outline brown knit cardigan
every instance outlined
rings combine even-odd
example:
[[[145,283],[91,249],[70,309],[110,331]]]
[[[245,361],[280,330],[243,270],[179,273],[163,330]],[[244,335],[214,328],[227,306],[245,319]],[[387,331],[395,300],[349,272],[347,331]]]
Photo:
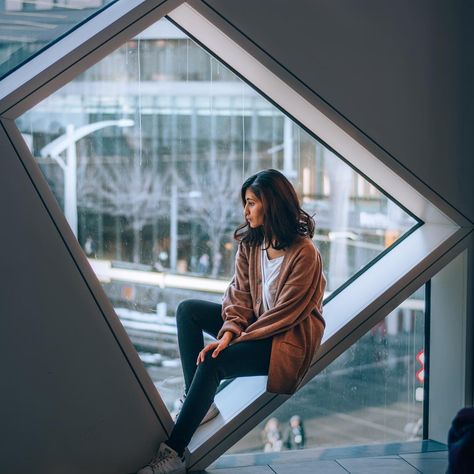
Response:
[[[222,312],[224,323],[219,333],[218,338],[227,330],[235,334],[232,344],[238,343],[242,341],[262,339],[273,336],[272,348],[267,385],[267,390],[274,393],[289,394],[294,393],[308,369],[321,341],[325,325],[322,315],[322,303],[326,281],[323,272],[321,255],[309,237],[298,236],[291,246],[286,248],[277,283],[274,307],[264,312],[262,308],[261,246],[251,246],[247,244],[239,243],[235,263],[235,273],[223,297]]]

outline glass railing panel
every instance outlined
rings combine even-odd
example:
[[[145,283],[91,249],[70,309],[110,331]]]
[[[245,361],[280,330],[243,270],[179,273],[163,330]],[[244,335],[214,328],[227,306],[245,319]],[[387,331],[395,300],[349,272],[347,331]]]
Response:
[[[31,0],[27,1],[13,0],[0,0],[0,79],[33,56],[95,13],[106,5],[112,3],[117,0]]]
[[[422,287],[373,328],[291,398],[231,448],[228,453],[259,452],[273,452],[287,450],[399,442],[423,439],[423,402],[425,395],[424,387],[425,303],[424,287]]]
[[[199,298],[219,302],[233,273],[237,245],[232,233],[243,220],[239,191],[245,178],[260,169],[273,168],[281,170],[293,183],[307,212],[314,214],[317,229],[313,240],[323,255],[329,293],[334,292],[416,226],[416,220],[319,141],[168,21],[164,18],[83,73],[19,118],[17,123],[79,242],[149,371],[170,409],[183,388],[174,320],[177,304],[185,298]]]

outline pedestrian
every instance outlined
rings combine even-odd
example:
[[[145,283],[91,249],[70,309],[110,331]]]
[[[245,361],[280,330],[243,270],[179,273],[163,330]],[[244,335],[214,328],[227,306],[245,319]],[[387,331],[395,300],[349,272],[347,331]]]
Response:
[[[214,254],[213,261],[213,267],[211,276],[214,277],[215,277],[219,274],[222,261],[222,254],[218,251]]]
[[[84,244],[84,250],[87,256],[90,257],[95,257],[96,255],[96,246],[95,242],[90,235],[88,235]]]
[[[152,263],[153,267],[156,271],[161,272],[164,270],[163,266],[160,261],[161,248],[160,244],[158,240],[156,240],[154,246],[153,244],[152,253]]]
[[[219,413],[213,401],[219,382],[224,379],[246,376],[267,375],[267,391],[279,394],[293,394],[306,373],[320,344],[325,325],[322,315],[322,302],[326,283],[320,253],[312,242],[315,226],[313,218],[301,209],[293,186],[281,172],[270,169],[261,171],[249,177],[243,184],[240,191],[245,221],[234,231],[234,237],[238,242],[234,275],[224,294],[221,304],[194,299],[182,301],[178,306],[176,315],[179,347],[184,376],[185,386],[182,406],[169,439],[161,443],[149,464],[140,470],[138,474],[181,474],[186,472],[184,451],[202,420],[208,420]],[[204,346],[203,331],[218,339]]]
[[[263,432],[264,448],[264,452],[278,452],[282,450],[283,443],[282,438],[281,432],[278,419],[272,416],[265,425]]]
[[[290,418],[288,428],[285,437],[285,447],[288,449],[303,449],[305,445],[305,433],[302,420],[299,415],[295,415]]]
[[[198,273],[206,274],[208,272],[209,264],[209,256],[207,253],[203,253],[199,259],[198,268]]]

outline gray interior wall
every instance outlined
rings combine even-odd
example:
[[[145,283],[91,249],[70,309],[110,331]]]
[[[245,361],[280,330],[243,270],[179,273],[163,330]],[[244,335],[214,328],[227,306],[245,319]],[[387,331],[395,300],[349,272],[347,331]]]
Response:
[[[339,0],[333,1],[289,0],[202,0],[267,54],[338,112],[456,209],[474,222],[474,195],[471,184],[474,177],[472,145],[470,138],[473,121],[471,82],[472,76],[472,6],[467,2],[455,0],[403,0],[395,2],[388,0]]]

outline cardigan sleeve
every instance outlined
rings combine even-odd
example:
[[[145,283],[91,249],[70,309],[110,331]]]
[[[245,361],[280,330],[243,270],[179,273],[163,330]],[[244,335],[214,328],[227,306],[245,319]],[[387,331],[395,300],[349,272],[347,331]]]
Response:
[[[243,244],[239,243],[235,261],[235,273],[224,295],[222,305],[222,316],[224,323],[217,336],[219,338],[227,331],[233,332],[235,336],[239,336],[255,318],[254,316],[252,300],[249,281],[249,267],[247,255]]]
[[[248,327],[246,333],[252,333],[253,338],[265,338],[286,331],[299,322],[316,307],[316,302],[319,298],[319,292],[324,292],[325,280],[322,271],[322,261],[319,252],[314,248],[305,247],[296,257],[289,274],[278,295],[274,307],[261,314],[259,318]],[[322,308],[316,308],[319,312]]]

